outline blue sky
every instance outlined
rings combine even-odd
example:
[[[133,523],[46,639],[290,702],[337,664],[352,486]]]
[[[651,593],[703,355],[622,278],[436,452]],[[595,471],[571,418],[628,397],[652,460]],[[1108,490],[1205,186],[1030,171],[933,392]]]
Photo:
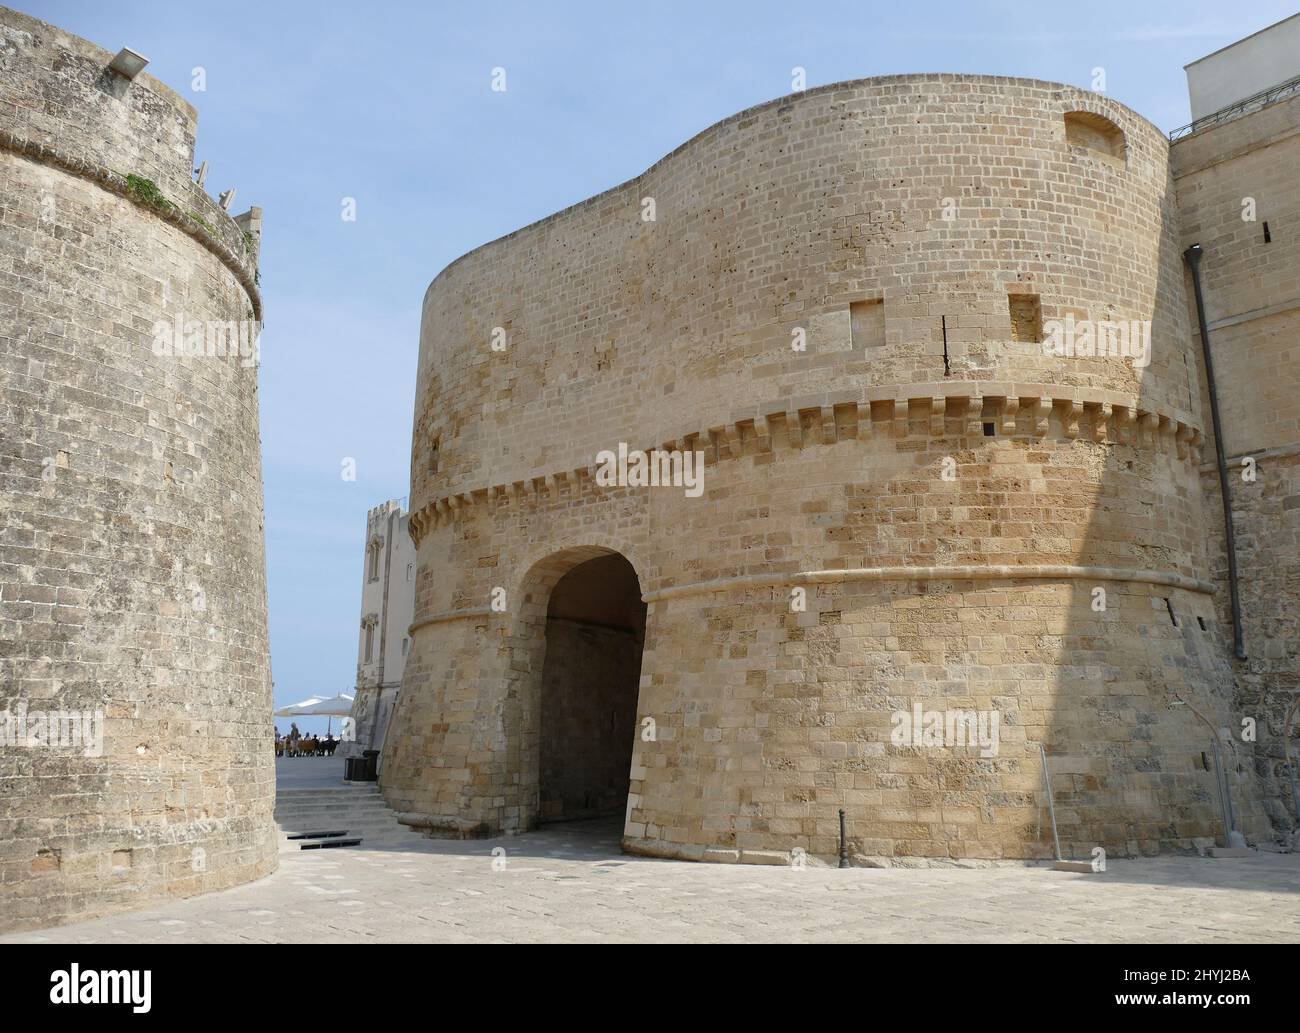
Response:
[[[712,122],[789,91],[792,67],[806,68],[808,86],[883,74],[948,71],[1025,76],[1089,86],[1094,66],[1105,67],[1107,92],[1168,130],[1190,121],[1182,65],[1296,12],[1292,4],[1259,0],[1233,5],[1187,0],[1164,3],[654,3],[351,3],[224,0],[202,5],[165,0],[10,0],[11,5],[113,50],[127,44],[150,58],[149,71],[187,97],[200,112],[198,158],[210,161],[209,191],[237,187],[236,211],[256,203],[265,209],[262,280],[266,312],[261,389],[272,656],[276,703],[351,690],[355,674],[366,509],[390,497],[406,497],[420,305],[429,281],[458,254],[634,176]],[[357,199],[357,221],[340,219],[343,197]],[[495,67],[506,69],[506,92],[489,88]],[[345,456],[357,460],[356,481],[339,476]],[[195,66],[206,70],[206,91],[190,89]]]

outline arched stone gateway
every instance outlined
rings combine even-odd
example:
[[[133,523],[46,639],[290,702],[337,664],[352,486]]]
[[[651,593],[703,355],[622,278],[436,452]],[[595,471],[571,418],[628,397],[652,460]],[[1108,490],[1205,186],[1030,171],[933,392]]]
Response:
[[[535,714],[538,800],[535,821],[540,822],[625,815],[635,732],[646,613],[635,571],[623,556],[614,554],[583,561],[572,567],[551,588],[546,606],[544,657],[531,659],[524,692],[530,703],[529,719]]]
[[[394,716],[395,727],[410,729],[415,723],[431,729],[428,736],[397,735],[390,741],[382,780],[386,795],[408,823],[443,834],[473,835],[496,831],[522,831],[544,822],[624,813],[646,619],[641,585],[627,556],[608,546],[568,546],[529,564],[520,579],[495,588],[497,604],[437,613],[415,623],[410,664],[424,670],[427,649],[435,654],[487,648],[501,679],[496,691],[478,677],[475,691],[461,691],[453,673],[481,666],[449,664],[437,695],[404,695]],[[419,791],[427,785],[439,790],[430,796]],[[414,777],[428,780],[412,789]]]
[[[756,107],[708,129],[631,182],[465,255],[437,277],[425,295],[412,468],[412,531],[419,553],[413,648],[381,783],[389,801],[432,829],[464,835],[519,831],[585,802],[546,786],[548,609],[565,576],[614,551],[632,563],[647,607],[623,846],[634,851],[695,859],[780,860],[798,851],[833,857],[843,807],[852,851],[870,857],[1021,858],[1051,855],[1039,746],[1051,757],[1062,848],[1079,857],[1189,850],[1220,834],[1214,775],[1205,769],[1206,734],[1175,696],[1233,728],[1232,673],[1214,603],[1198,469],[1205,432],[1174,217],[1168,143],[1157,128],[1106,97],[1054,83],[972,76],[922,74],[839,84]],[[702,486],[621,477],[625,454],[656,450],[703,456]],[[1246,743],[1231,774],[1245,832],[1267,828]],[[619,456],[617,479],[600,456]]]

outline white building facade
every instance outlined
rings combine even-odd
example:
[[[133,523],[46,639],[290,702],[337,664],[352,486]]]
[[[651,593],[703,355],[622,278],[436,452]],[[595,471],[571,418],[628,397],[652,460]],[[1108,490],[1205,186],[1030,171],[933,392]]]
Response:
[[[382,752],[387,729],[400,692],[405,662],[410,646],[409,628],[413,620],[416,552],[409,534],[409,515],[398,500],[390,500],[368,512],[365,541],[355,693],[351,719],[350,739],[340,748],[344,756],[356,756],[371,748]]]

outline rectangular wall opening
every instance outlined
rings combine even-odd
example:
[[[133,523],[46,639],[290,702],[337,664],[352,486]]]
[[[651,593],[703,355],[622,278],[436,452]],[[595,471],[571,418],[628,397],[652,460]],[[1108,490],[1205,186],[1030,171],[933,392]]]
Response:
[[[1016,342],[1041,343],[1043,330],[1041,304],[1039,296],[1035,294],[1016,293],[1008,295],[1008,299],[1011,328],[1011,339]]]
[[[1126,155],[1125,136],[1119,126],[1104,117],[1091,112],[1074,111],[1064,113],[1064,120],[1067,145],[1087,149],[1097,154],[1123,161]]]
[[[851,344],[854,349],[861,349],[884,346],[885,341],[885,330],[883,301],[879,299],[854,302],[850,304],[850,326]]]

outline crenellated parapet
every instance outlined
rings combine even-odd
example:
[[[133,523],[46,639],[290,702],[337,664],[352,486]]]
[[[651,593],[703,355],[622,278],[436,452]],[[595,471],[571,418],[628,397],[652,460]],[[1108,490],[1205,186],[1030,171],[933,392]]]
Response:
[[[108,69],[112,53],[58,28],[10,9],[0,13],[0,89],[10,103],[0,106],[0,149],[80,178],[122,198],[178,228],[213,253],[242,284],[258,319],[263,315],[256,279],[260,238],[260,208],[233,217],[193,180],[198,113],[182,96],[146,72],[128,80]]]
[[[895,390],[875,389],[856,399],[843,392],[781,400],[737,413],[726,423],[686,431],[655,443],[627,442],[643,451],[701,451],[706,465],[766,453],[877,438],[900,441],[918,437],[966,439],[966,447],[977,446],[994,436],[1088,441],[1105,445],[1122,445],[1166,453],[1195,467],[1201,460],[1204,436],[1190,414],[1179,410],[1151,411],[1139,397],[1092,389],[1052,392],[1050,385],[965,382],[950,382]],[[594,463],[561,471],[537,471],[517,479],[440,494],[411,516],[411,532],[417,546],[429,530],[477,505],[503,506],[541,503],[564,495],[571,499],[600,490]]]

